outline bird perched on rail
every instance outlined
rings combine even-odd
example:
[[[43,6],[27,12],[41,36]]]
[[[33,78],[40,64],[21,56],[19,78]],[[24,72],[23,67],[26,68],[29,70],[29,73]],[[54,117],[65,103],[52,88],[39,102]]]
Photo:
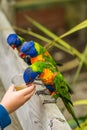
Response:
[[[20,57],[25,58],[23,57],[30,56],[30,60],[31,64],[32,64],[38,61],[47,62],[51,63],[54,67],[55,65],[55,67],[57,70],[58,72],[59,70],[58,66],[62,65],[61,64],[57,63],[56,62],[49,52],[42,46],[38,43],[34,41],[30,41],[25,43],[21,46],[20,53]],[[71,87],[70,90],[72,93]]]
[[[13,34],[9,34],[9,36],[7,38],[7,42],[14,50],[16,47],[19,52],[20,50],[21,45],[25,42],[24,38],[23,38],[20,36],[14,33]]]
[[[15,48],[19,51],[17,52],[20,52],[20,47],[21,49],[22,43],[23,45],[25,41],[24,38],[23,38],[20,36],[14,33],[13,34],[9,34],[9,36],[7,38],[7,42],[14,50]],[[26,57],[23,58],[24,60],[28,65],[32,63],[30,63],[30,58],[26,56]]]
[[[50,62],[56,67],[58,67],[56,66],[60,64],[58,64],[57,64],[53,58],[47,50],[42,46],[38,43],[34,41],[30,41],[25,43],[21,46],[20,53],[20,55],[22,58],[26,56],[26,55],[29,56],[30,56],[31,64],[38,61]]]
[[[70,95],[70,88],[68,84],[61,73],[60,73],[52,63],[48,62],[36,61],[38,62],[36,62],[31,65],[26,69],[25,70],[23,76],[24,80],[26,83],[27,84],[32,82],[37,78],[35,77],[39,77],[49,91],[51,96],[56,100],[59,98],[57,97],[60,97],[65,105],[67,109],[71,114],[74,119],[79,127],[80,127],[79,123],[75,115],[73,108],[73,106]]]

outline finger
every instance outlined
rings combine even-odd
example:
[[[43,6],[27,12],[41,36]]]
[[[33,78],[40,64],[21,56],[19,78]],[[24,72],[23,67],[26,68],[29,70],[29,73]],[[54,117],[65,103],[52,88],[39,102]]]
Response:
[[[14,91],[15,89],[15,85],[13,83],[8,89],[8,91]]]
[[[32,97],[35,92],[35,90],[32,91],[32,92],[25,96],[25,100],[28,101],[31,97],[31,95]]]
[[[24,95],[24,96],[30,93],[35,89],[35,85],[32,85],[28,87],[19,91],[18,92]]]

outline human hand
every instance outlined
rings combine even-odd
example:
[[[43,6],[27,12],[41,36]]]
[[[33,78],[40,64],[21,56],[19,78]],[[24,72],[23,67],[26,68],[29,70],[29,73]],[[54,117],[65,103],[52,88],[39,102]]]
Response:
[[[8,113],[12,113],[13,112],[20,107],[27,101],[29,100],[34,93],[35,92],[35,88],[34,84],[30,84],[29,86],[28,84],[28,87],[18,91],[13,91],[15,90],[15,86],[14,85],[10,86],[6,93],[2,99],[1,103],[0,104],[3,105],[8,112]]]

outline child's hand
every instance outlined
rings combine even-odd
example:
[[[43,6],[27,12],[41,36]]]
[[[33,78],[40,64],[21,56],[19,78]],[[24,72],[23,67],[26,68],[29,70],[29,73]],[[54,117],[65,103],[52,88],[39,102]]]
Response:
[[[15,87],[14,85],[11,86],[6,93],[3,98],[1,102],[1,103],[5,108],[8,112],[9,113],[11,113],[17,109],[21,106],[27,101],[29,100],[34,93],[35,91],[35,87],[32,83],[31,85],[28,85],[30,86],[26,88],[18,91],[14,91]]]

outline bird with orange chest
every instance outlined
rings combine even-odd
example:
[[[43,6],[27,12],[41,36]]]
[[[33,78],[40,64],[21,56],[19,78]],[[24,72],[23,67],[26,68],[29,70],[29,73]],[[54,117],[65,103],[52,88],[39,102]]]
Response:
[[[49,68],[45,68],[44,70],[43,68],[43,72],[39,75],[39,78],[44,82],[42,83],[53,85],[53,80],[57,74],[56,71],[54,74]]]
[[[79,127],[80,127],[79,123],[75,115],[73,108],[73,106],[70,95],[70,88],[68,84],[61,73],[58,71],[57,70],[55,66],[49,62],[43,62],[39,61],[37,62],[36,62],[31,65],[26,69],[25,70],[23,76],[24,80],[27,84],[33,82],[36,78],[36,77],[40,76],[39,77],[44,84],[46,88],[50,91],[50,95],[56,100],[59,98],[57,97],[60,97],[65,105],[67,109],[74,119]]]
[[[54,59],[46,49],[38,43],[34,41],[30,41],[25,43],[21,46],[20,53],[20,57],[22,57],[22,58],[27,55],[28,56],[30,56],[31,64],[38,61],[51,62],[56,68],[57,66],[57,64]]]
[[[39,56],[33,57],[30,58],[31,62],[31,64],[32,64],[38,61],[43,61],[44,63],[45,60],[42,55],[37,55]]]

